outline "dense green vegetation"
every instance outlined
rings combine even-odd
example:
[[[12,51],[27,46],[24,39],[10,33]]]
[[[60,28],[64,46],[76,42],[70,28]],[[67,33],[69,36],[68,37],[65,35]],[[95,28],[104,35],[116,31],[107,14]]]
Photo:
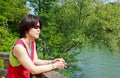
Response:
[[[9,52],[11,47],[13,43],[19,36],[17,32],[17,28],[20,20],[25,14],[29,13],[30,10],[27,8],[26,3],[27,1],[30,2],[30,6],[34,8],[34,14],[40,16],[42,20],[43,24],[43,28],[42,28],[40,37],[37,41],[36,39],[37,45],[37,49],[39,53],[38,53],[40,58],[47,59],[52,59],[56,57],[61,57],[65,59],[69,63],[68,66],[68,70],[64,70],[66,71],[70,74],[66,74],[64,75],[68,76],[72,74],[72,72],[69,72],[74,69],[69,62],[73,62],[76,61],[75,56],[79,53],[75,53],[69,54],[68,52],[71,48],[76,47],[81,48],[87,45],[88,44],[92,44],[92,46],[98,45],[99,47],[102,44],[106,45],[111,51],[111,52],[116,53],[118,52],[118,44],[120,40],[120,2],[111,2],[107,3],[102,1],[103,0],[21,0],[0,0],[0,51],[5,51]]]
[[[22,16],[23,17],[29,10],[26,8],[25,4],[26,6],[26,1],[24,0],[21,1],[17,0],[0,0],[0,51],[5,52],[6,52],[10,51],[11,47],[16,39],[18,38],[18,33],[15,32],[17,32],[17,28],[20,20]]]

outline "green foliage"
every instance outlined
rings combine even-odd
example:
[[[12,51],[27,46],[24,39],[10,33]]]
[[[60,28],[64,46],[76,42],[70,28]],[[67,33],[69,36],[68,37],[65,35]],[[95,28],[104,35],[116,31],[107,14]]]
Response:
[[[15,40],[17,40],[18,36],[17,38],[15,34],[12,34],[5,29],[6,28],[0,27],[0,52],[9,52]]]
[[[0,16],[0,26],[4,24],[5,24],[5,20],[7,20],[6,17],[2,16]]]
[[[4,26],[8,28],[8,26],[10,31],[11,29],[11,32],[17,32],[17,30],[16,30],[18,26],[20,19],[21,21],[21,17],[22,17],[26,14],[28,13],[28,8],[26,8],[25,4],[26,6],[26,1],[28,0],[21,0],[23,1],[17,0],[0,0],[0,20],[2,20],[2,24],[1,22],[0,25],[1,23],[3,27]]]
[[[26,6],[26,1],[28,0],[21,0],[23,1],[17,0],[0,0],[0,51],[9,52],[14,42],[14,41],[18,39],[18,33],[17,35],[18,30],[17,29],[19,22],[24,15],[28,13],[28,8]]]
[[[92,46],[97,45],[101,46],[101,44],[103,44],[107,46],[111,52],[115,53],[118,52],[118,45],[120,38],[120,9],[120,2],[106,3],[107,0],[103,1],[104,0],[48,0],[50,1],[42,0],[43,1],[39,0],[37,1],[29,0],[31,4],[31,6],[33,6],[35,10],[35,14],[39,15],[42,19],[43,21],[43,28],[41,31],[41,36],[39,40],[37,41],[38,51],[40,51],[40,56],[44,58],[45,59],[59,57],[63,57],[67,62],[76,61],[75,57],[77,54],[73,52],[73,54],[68,55],[68,51],[72,49],[73,47],[77,47],[81,48],[87,45],[88,44],[92,44]]]
[[[0,60],[0,69],[3,68],[4,68],[4,61],[2,60]]]
[[[63,2],[64,4],[61,8],[59,12],[60,18],[58,18],[62,23],[63,27],[62,25],[63,30],[62,32],[64,36],[64,38],[66,45],[63,45],[67,48],[71,48],[75,46],[82,47],[83,47],[87,44],[91,43],[95,45],[101,44],[105,44],[112,52],[116,52],[118,51],[117,44],[119,42],[120,36],[119,37],[120,21],[119,15],[120,17],[120,4],[119,2],[109,3],[105,4],[104,2],[95,0],[68,0]],[[61,26],[60,22],[59,24],[58,22],[59,26]]]

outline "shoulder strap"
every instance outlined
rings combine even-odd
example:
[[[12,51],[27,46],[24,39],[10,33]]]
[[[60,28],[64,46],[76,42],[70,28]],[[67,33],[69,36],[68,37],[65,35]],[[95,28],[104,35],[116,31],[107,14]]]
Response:
[[[32,54],[31,58],[33,61],[34,57],[34,53],[35,47],[34,41],[32,41]]]
[[[25,43],[22,40],[19,39],[19,40],[18,40],[15,42],[14,46],[18,44],[22,44],[26,48],[26,46]],[[28,50],[26,49],[26,50]],[[27,52],[28,52],[28,51]]]
[[[20,40],[17,40],[15,44],[14,45],[14,46],[18,44],[22,44],[26,49],[27,53],[33,61],[34,58],[34,49],[35,49],[34,45],[34,41],[32,41],[32,48],[31,57],[29,54],[26,46],[24,42],[23,41],[19,39]]]
[[[25,48],[27,52],[28,55],[30,56],[28,52],[27,48],[24,42],[20,39],[16,41],[14,45],[14,46],[18,44],[22,44]]]

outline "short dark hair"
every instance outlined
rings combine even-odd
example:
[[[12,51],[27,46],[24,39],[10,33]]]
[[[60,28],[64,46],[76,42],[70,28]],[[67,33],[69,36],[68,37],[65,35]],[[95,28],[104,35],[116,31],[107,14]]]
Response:
[[[42,23],[40,19],[40,17],[30,14],[27,15],[25,15],[21,21],[19,27],[18,32],[19,30],[20,38],[25,37],[26,37],[25,34],[25,33],[29,31],[29,29],[35,27],[39,21],[40,25],[40,30],[42,26]]]

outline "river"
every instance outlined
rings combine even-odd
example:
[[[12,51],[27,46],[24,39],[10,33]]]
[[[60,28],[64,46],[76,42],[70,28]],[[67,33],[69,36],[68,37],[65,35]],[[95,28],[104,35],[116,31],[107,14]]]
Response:
[[[108,49],[103,46],[101,48],[95,47],[93,48],[87,47],[82,50],[78,49],[71,49],[73,50],[69,51],[73,53],[77,51],[81,53],[76,56],[78,60],[79,61],[75,63],[77,64],[76,67],[77,65],[79,69],[73,72],[73,76],[72,74],[71,78],[120,78],[120,53],[119,53],[116,55],[112,54]]]

